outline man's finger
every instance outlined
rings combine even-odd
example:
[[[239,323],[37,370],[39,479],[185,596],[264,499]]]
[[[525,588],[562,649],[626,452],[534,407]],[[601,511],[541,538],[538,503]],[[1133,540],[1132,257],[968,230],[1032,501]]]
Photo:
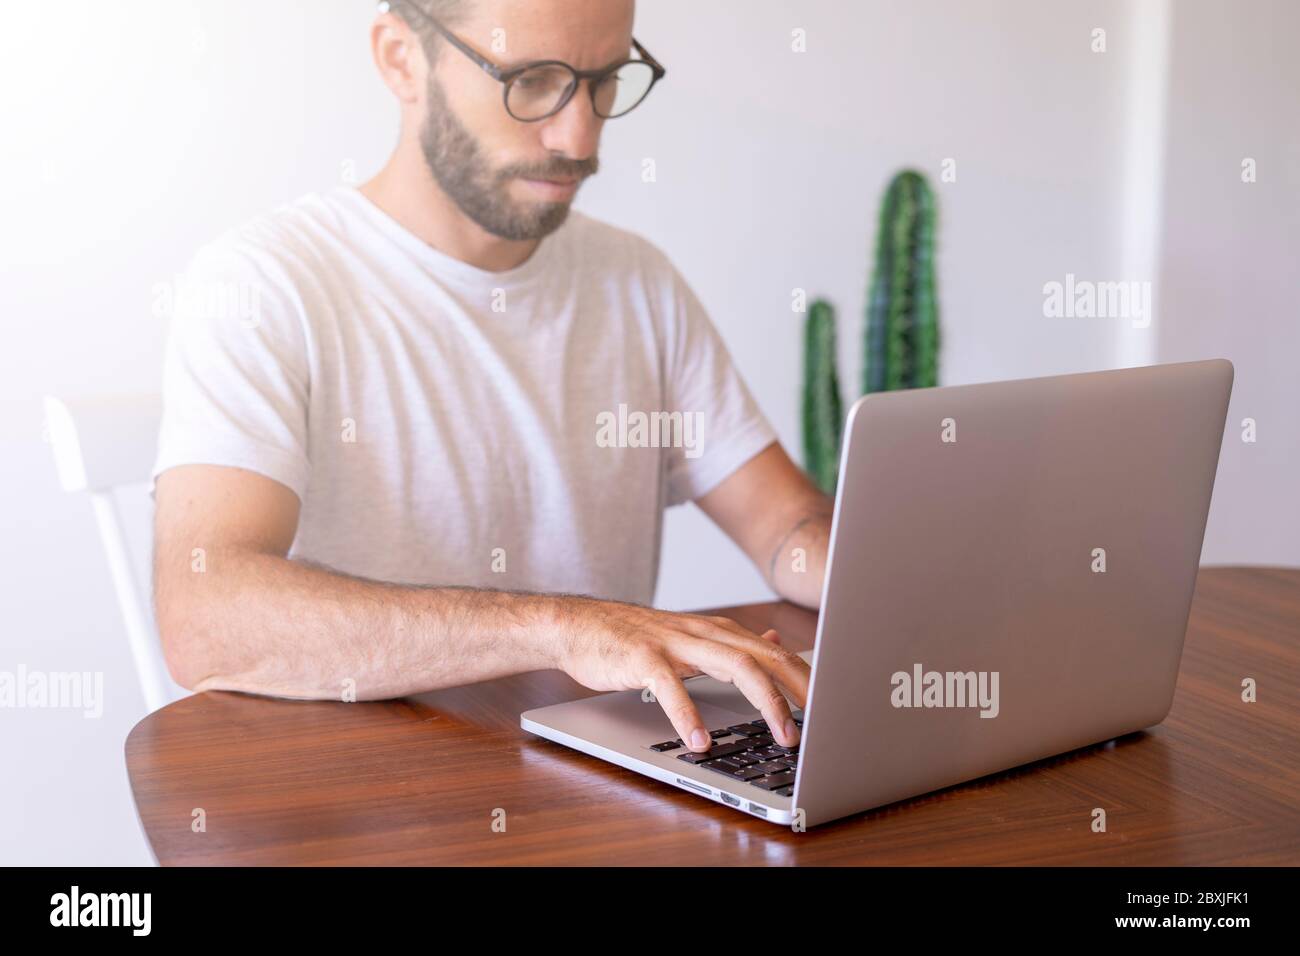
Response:
[[[799,740],[799,731],[793,720],[788,702],[767,670],[743,648],[727,646],[721,642],[702,639],[690,639],[674,649],[674,653],[716,679],[733,684],[764,718],[774,738],[781,746],[796,747]]]
[[[666,666],[654,674],[644,683],[651,691],[669,719],[681,740],[692,750],[702,752],[708,749],[712,743],[709,733],[682,682],[671,669]]]
[[[695,636],[720,643],[746,651],[786,690],[799,708],[805,707],[812,669],[798,654],[784,649],[774,652],[780,645],[756,636],[726,619],[718,619],[732,626],[715,625],[711,618],[697,618],[691,631]]]

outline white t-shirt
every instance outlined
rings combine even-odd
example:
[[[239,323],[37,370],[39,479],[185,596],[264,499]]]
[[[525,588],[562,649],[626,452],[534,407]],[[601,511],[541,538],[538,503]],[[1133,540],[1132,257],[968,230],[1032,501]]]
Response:
[[[164,375],[164,412],[154,476],[175,465],[201,463],[247,468],[284,484],[301,499],[300,525],[290,554],[367,578],[401,583],[568,592],[649,604],[655,592],[664,507],[700,498],[775,439],[696,296],[663,253],[645,239],[575,212],[520,267],[490,273],[440,253],[406,230],[353,187],[307,196],[230,232],[201,250],[175,288]]]

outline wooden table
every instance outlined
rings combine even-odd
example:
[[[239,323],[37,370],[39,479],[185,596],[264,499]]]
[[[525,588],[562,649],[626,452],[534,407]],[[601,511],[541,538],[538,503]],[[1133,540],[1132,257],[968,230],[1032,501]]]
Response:
[[[1201,570],[1173,710],[1165,722],[1150,730],[799,833],[738,813],[520,731],[520,711],[589,693],[557,672],[536,673],[386,702],[362,703],[285,701],[211,691],[180,700],[141,720],[126,741],[127,765],[138,813],[157,860],[163,864],[929,864],[1231,865],[1300,864],[1300,569],[1220,568]],[[722,611],[757,632],[775,626],[791,647],[811,646],[816,615],[786,604],[762,604]],[[1108,833],[1090,832],[1091,810],[1107,808]],[[1250,676],[1258,684],[1258,703],[1241,702],[1241,681]],[[204,810],[206,832],[191,830],[194,809]]]

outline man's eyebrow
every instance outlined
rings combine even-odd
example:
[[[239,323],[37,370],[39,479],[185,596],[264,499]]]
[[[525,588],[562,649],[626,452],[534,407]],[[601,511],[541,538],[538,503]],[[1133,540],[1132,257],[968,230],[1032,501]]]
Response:
[[[512,61],[500,62],[498,67],[503,72],[510,72],[532,64],[548,62],[568,62],[555,58],[529,58]],[[632,54],[633,48],[629,41],[627,53],[611,60],[605,65],[594,68],[595,72],[604,72],[624,63],[633,58]],[[593,72],[593,71],[579,71],[583,72]]]
[[[627,61],[632,55],[633,46],[629,41],[627,52],[622,56],[609,61],[605,66],[595,68],[600,71],[608,70]]]

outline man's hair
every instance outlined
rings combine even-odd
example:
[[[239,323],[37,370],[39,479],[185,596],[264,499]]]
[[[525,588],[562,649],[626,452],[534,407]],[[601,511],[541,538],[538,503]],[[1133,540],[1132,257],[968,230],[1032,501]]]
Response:
[[[428,20],[420,15],[420,11],[435,19],[446,28],[452,29],[465,15],[474,0],[389,0],[391,10],[402,18],[420,38],[428,62],[432,65],[445,41]],[[409,7],[417,7],[417,11],[409,11]]]

